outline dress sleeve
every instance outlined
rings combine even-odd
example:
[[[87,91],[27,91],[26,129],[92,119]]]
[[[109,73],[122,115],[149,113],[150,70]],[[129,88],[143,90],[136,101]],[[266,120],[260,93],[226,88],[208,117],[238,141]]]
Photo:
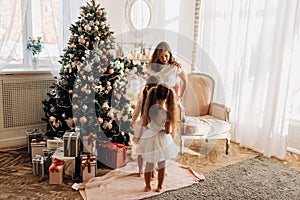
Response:
[[[174,65],[175,65],[177,70],[176,69],[178,75],[179,74],[182,72],[182,66],[177,62],[175,61],[171,64]]]

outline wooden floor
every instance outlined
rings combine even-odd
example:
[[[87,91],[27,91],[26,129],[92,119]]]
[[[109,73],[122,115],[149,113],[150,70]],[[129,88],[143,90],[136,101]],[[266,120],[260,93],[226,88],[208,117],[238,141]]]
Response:
[[[82,199],[79,192],[72,190],[71,185],[72,187],[73,181],[71,180],[64,180],[63,184],[59,185],[49,185],[48,181],[48,177],[37,177],[32,175],[32,165],[26,148],[22,148],[18,149],[0,149],[0,199],[78,199],[78,200]],[[215,143],[204,143],[198,140],[188,144],[189,150],[185,153],[177,157],[177,162],[190,166],[198,173],[203,173],[214,170],[245,160],[250,159],[261,154],[249,149],[240,147],[237,143],[231,143],[228,156],[225,153],[225,141],[221,140]],[[287,153],[286,159],[284,160],[273,159],[284,164],[292,167],[300,171],[300,156],[292,153]],[[111,170],[109,169],[98,169],[98,173],[97,176],[101,176]]]
[[[199,173],[203,173],[221,168],[226,166],[232,164],[245,160],[253,158],[257,156],[262,155],[250,149],[241,147],[236,143],[231,142],[229,150],[229,154],[225,155],[225,140],[220,140],[208,145],[201,141],[196,140],[188,144],[187,143],[188,149],[184,154],[178,156],[177,162],[190,166]],[[280,160],[276,158],[270,158],[272,159],[294,168],[300,171],[300,155],[295,154],[287,152],[286,159]],[[209,147],[205,147],[206,144]]]

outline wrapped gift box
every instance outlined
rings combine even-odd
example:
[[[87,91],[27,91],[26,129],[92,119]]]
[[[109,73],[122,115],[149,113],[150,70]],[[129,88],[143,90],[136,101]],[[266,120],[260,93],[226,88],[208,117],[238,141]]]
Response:
[[[25,130],[26,135],[27,139],[27,142],[28,152],[31,156],[31,140],[34,139],[38,140],[39,141],[43,139],[43,134],[41,130],[39,129],[34,129],[32,130]]]
[[[87,136],[83,136],[82,138],[83,148],[83,152],[88,154],[89,153],[93,154],[94,155],[95,155],[96,145],[96,135],[94,134],[90,134]]]
[[[31,142],[31,158],[35,158],[36,155],[43,155],[43,149],[46,148],[46,142],[44,141],[39,141],[36,139],[32,139]]]
[[[86,155],[88,156],[82,156],[81,159],[81,165],[82,177],[82,181],[85,182],[92,178],[96,176],[96,169],[97,169],[96,165],[97,161],[95,156],[90,156],[90,154]]]
[[[80,144],[79,138],[80,136],[80,132],[70,132],[66,131],[63,137],[64,157],[75,157],[79,156]]]
[[[50,166],[48,172],[49,170],[49,184],[61,184],[63,181],[63,177],[64,169],[63,171],[64,164],[65,164],[63,160],[55,159],[54,158],[52,165]]]
[[[49,150],[53,150],[54,151],[59,148],[62,147],[63,147],[63,140],[61,138],[55,137],[53,138],[55,139],[47,139],[47,147]]]
[[[71,178],[73,179],[75,175],[75,171],[76,165],[75,166],[76,157],[66,157],[62,151],[57,150],[52,156],[52,161],[53,163],[55,159],[62,160],[64,161],[64,168],[63,166],[64,176],[66,178]],[[80,170],[79,168],[78,170]]]
[[[110,142],[104,142],[100,143],[98,148],[97,149],[98,154],[97,157],[100,162],[109,167],[113,169],[119,168],[125,166],[127,162],[127,147],[121,144],[114,144]]]
[[[36,155],[35,158],[32,159],[33,167],[33,175],[36,176],[44,176],[46,174],[45,167],[45,161],[44,157],[43,157],[40,155]],[[46,170],[48,169],[47,167]]]
[[[43,157],[47,157],[52,158],[52,154],[53,155],[55,151],[51,150],[47,148],[44,148],[43,151]]]

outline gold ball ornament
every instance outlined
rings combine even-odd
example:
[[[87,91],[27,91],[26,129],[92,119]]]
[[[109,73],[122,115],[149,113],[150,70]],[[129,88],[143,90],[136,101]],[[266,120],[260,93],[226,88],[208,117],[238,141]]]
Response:
[[[114,73],[114,69],[110,69],[109,72],[109,74],[113,74]]]
[[[91,31],[91,28],[89,24],[86,24],[84,27],[85,31]]]
[[[77,117],[73,117],[74,124],[75,123],[79,120],[78,119]]]
[[[78,105],[76,104],[71,107],[75,110],[77,110],[78,109]]]
[[[98,123],[98,124],[102,124],[103,123],[103,119],[100,117],[97,119]]]
[[[87,90],[84,92],[88,95],[91,94],[91,90]]]
[[[85,44],[86,42],[87,41],[83,38],[80,38],[79,41],[80,44]]]
[[[96,12],[96,14],[101,15],[102,15],[102,10],[98,9]]]
[[[87,122],[87,118],[84,116],[82,116],[79,120],[81,124],[85,124]]]

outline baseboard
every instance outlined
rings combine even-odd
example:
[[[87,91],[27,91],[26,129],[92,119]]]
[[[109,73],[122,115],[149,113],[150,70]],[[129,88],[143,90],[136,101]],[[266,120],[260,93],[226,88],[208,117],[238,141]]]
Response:
[[[16,147],[25,146],[27,145],[27,140],[26,136],[20,136],[22,137],[17,137],[13,138],[5,139],[0,140],[0,147],[1,149],[6,148],[12,148]]]
[[[287,151],[300,155],[300,150],[290,147],[287,147]]]
[[[11,149],[17,148],[21,146],[26,146],[27,144],[27,139],[26,130],[39,129],[43,132],[45,132],[45,125],[43,124],[35,124],[37,125],[32,125],[28,126],[18,127],[7,129],[0,130],[0,149],[12,148]]]

